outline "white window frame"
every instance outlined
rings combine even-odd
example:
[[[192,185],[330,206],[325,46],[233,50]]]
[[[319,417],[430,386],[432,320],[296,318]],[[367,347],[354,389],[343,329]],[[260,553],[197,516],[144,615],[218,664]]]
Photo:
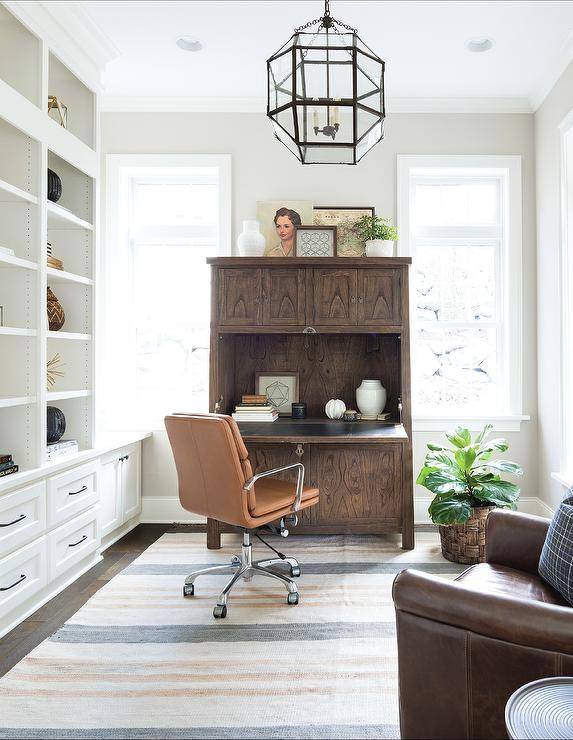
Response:
[[[151,167],[159,168],[170,175],[195,167],[210,167],[218,169],[219,196],[219,213],[218,256],[228,256],[232,254],[231,230],[232,210],[231,187],[231,155],[205,155],[183,154],[170,155],[158,154],[111,154],[106,156],[106,168],[105,177],[106,197],[105,232],[97,270],[99,275],[97,283],[100,287],[96,303],[96,334],[104,337],[106,329],[110,327],[115,317],[106,315],[106,307],[109,303],[110,280],[111,272],[117,259],[117,246],[128,242],[128,220],[121,210],[121,189],[125,184],[125,178]],[[103,388],[113,382],[113,372],[109,369],[118,359],[114,357],[109,358],[104,346],[97,356],[96,373],[98,378],[104,378]],[[104,432],[108,430],[106,410],[104,403],[106,394],[102,393],[102,402],[96,404],[97,430]],[[129,419],[126,419],[124,429],[133,429]],[[134,350],[133,346],[125,353],[130,356]],[[147,431],[164,431],[164,429],[150,429]]]
[[[573,427],[567,411],[573,399],[573,383],[569,381],[572,371],[571,359],[573,352],[573,338],[571,337],[573,312],[573,225],[570,221],[568,204],[573,198],[573,176],[569,178],[569,158],[572,158],[571,167],[573,171],[573,111],[572,109],[559,125],[560,137],[560,188],[561,192],[560,277],[560,304],[561,308],[560,325],[560,350],[559,395],[563,402],[559,404],[560,418],[560,470],[550,475],[567,489],[573,485]]]
[[[444,431],[462,422],[472,430],[480,429],[485,423],[492,423],[497,431],[519,431],[521,422],[530,418],[522,413],[522,198],[521,155],[397,155],[397,222],[399,234],[398,253],[402,256],[410,256],[415,261],[413,240],[410,232],[411,186],[413,171],[427,168],[428,172],[446,169],[453,175],[456,168],[460,175],[484,171],[484,176],[494,174],[503,177],[505,198],[501,205],[504,210],[505,226],[507,236],[502,249],[502,260],[501,273],[504,287],[502,291],[503,301],[501,305],[505,330],[504,345],[500,360],[504,365],[507,382],[508,404],[507,413],[495,416],[458,414],[434,415],[414,415],[413,420],[414,431]],[[415,322],[415,292],[412,288],[410,292],[412,324]],[[414,326],[410,336],[415,337]],[[415,271],[411,270],[411,283]],[[411,356],[416,353],[412,347]]]

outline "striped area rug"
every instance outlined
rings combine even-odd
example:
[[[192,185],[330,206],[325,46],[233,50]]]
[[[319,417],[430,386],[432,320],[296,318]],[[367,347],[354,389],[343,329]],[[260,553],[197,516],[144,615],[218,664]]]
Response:
[[[299,559],[303,571],[299,583],[301,598],[299,606],[286,605],[286,589],[265,577],[239,584],[230,596],[228,618],[214,621],[211,610],[227,576],[208,576],[197,579],[194,598],[182,598],[183,577],[196,568],[226,562],[241,546],[237,535],[223,535],[223,549],[208,552],[203,534],[166,533],[127,568],[103,587],[54,635],[42,643],[0,680],[0,738],[255,738],[399,738],[395,626],[390,587],[397,572],[411,566],[451,578],[462,569],[441,559],[437,534],[419,534],[415,551],[401,551],[397,537],[353,536],[294,536],[273,543]],[[254,558],[266,558],[269,551],[255,540]]]

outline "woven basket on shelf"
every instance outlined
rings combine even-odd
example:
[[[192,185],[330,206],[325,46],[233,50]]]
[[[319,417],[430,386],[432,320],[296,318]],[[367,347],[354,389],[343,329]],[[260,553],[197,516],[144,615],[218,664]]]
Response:
[[[443,557],[452,562],[470,565],[485,562],[485,528],[487,516],[494,506],[472,507],[470,517],[465,524],[443,525],[439,526],[442,553]]]

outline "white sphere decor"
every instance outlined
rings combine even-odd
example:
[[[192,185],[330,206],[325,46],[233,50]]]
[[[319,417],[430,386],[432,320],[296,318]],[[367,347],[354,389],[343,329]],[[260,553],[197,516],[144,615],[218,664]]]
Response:
[[[325,411],[328,418],[333,419],[341,419],[343,415],[346,410],[346,405],[342,400],[338,399],[332,399],[327,402],[325,407]]]

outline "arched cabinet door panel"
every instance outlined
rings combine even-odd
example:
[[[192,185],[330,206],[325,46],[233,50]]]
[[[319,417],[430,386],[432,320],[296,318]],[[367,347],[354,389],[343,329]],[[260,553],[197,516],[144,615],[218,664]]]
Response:
[[[261,284],[262,274],[260,269],[252,269],[231,268],[219,270],[219,323],[223,326],[256,326],[261,324],[262,315]]]
[[[357,326],[357,269],[314,269],[313,282],[314,297],[313,306],[313,325],[319,326]]]
[[[390,269],[379,269],[359,270],[358,324],[377,326],[388,325],[400,325],[402,320],[401,311],[401,270],[388,268]]]

